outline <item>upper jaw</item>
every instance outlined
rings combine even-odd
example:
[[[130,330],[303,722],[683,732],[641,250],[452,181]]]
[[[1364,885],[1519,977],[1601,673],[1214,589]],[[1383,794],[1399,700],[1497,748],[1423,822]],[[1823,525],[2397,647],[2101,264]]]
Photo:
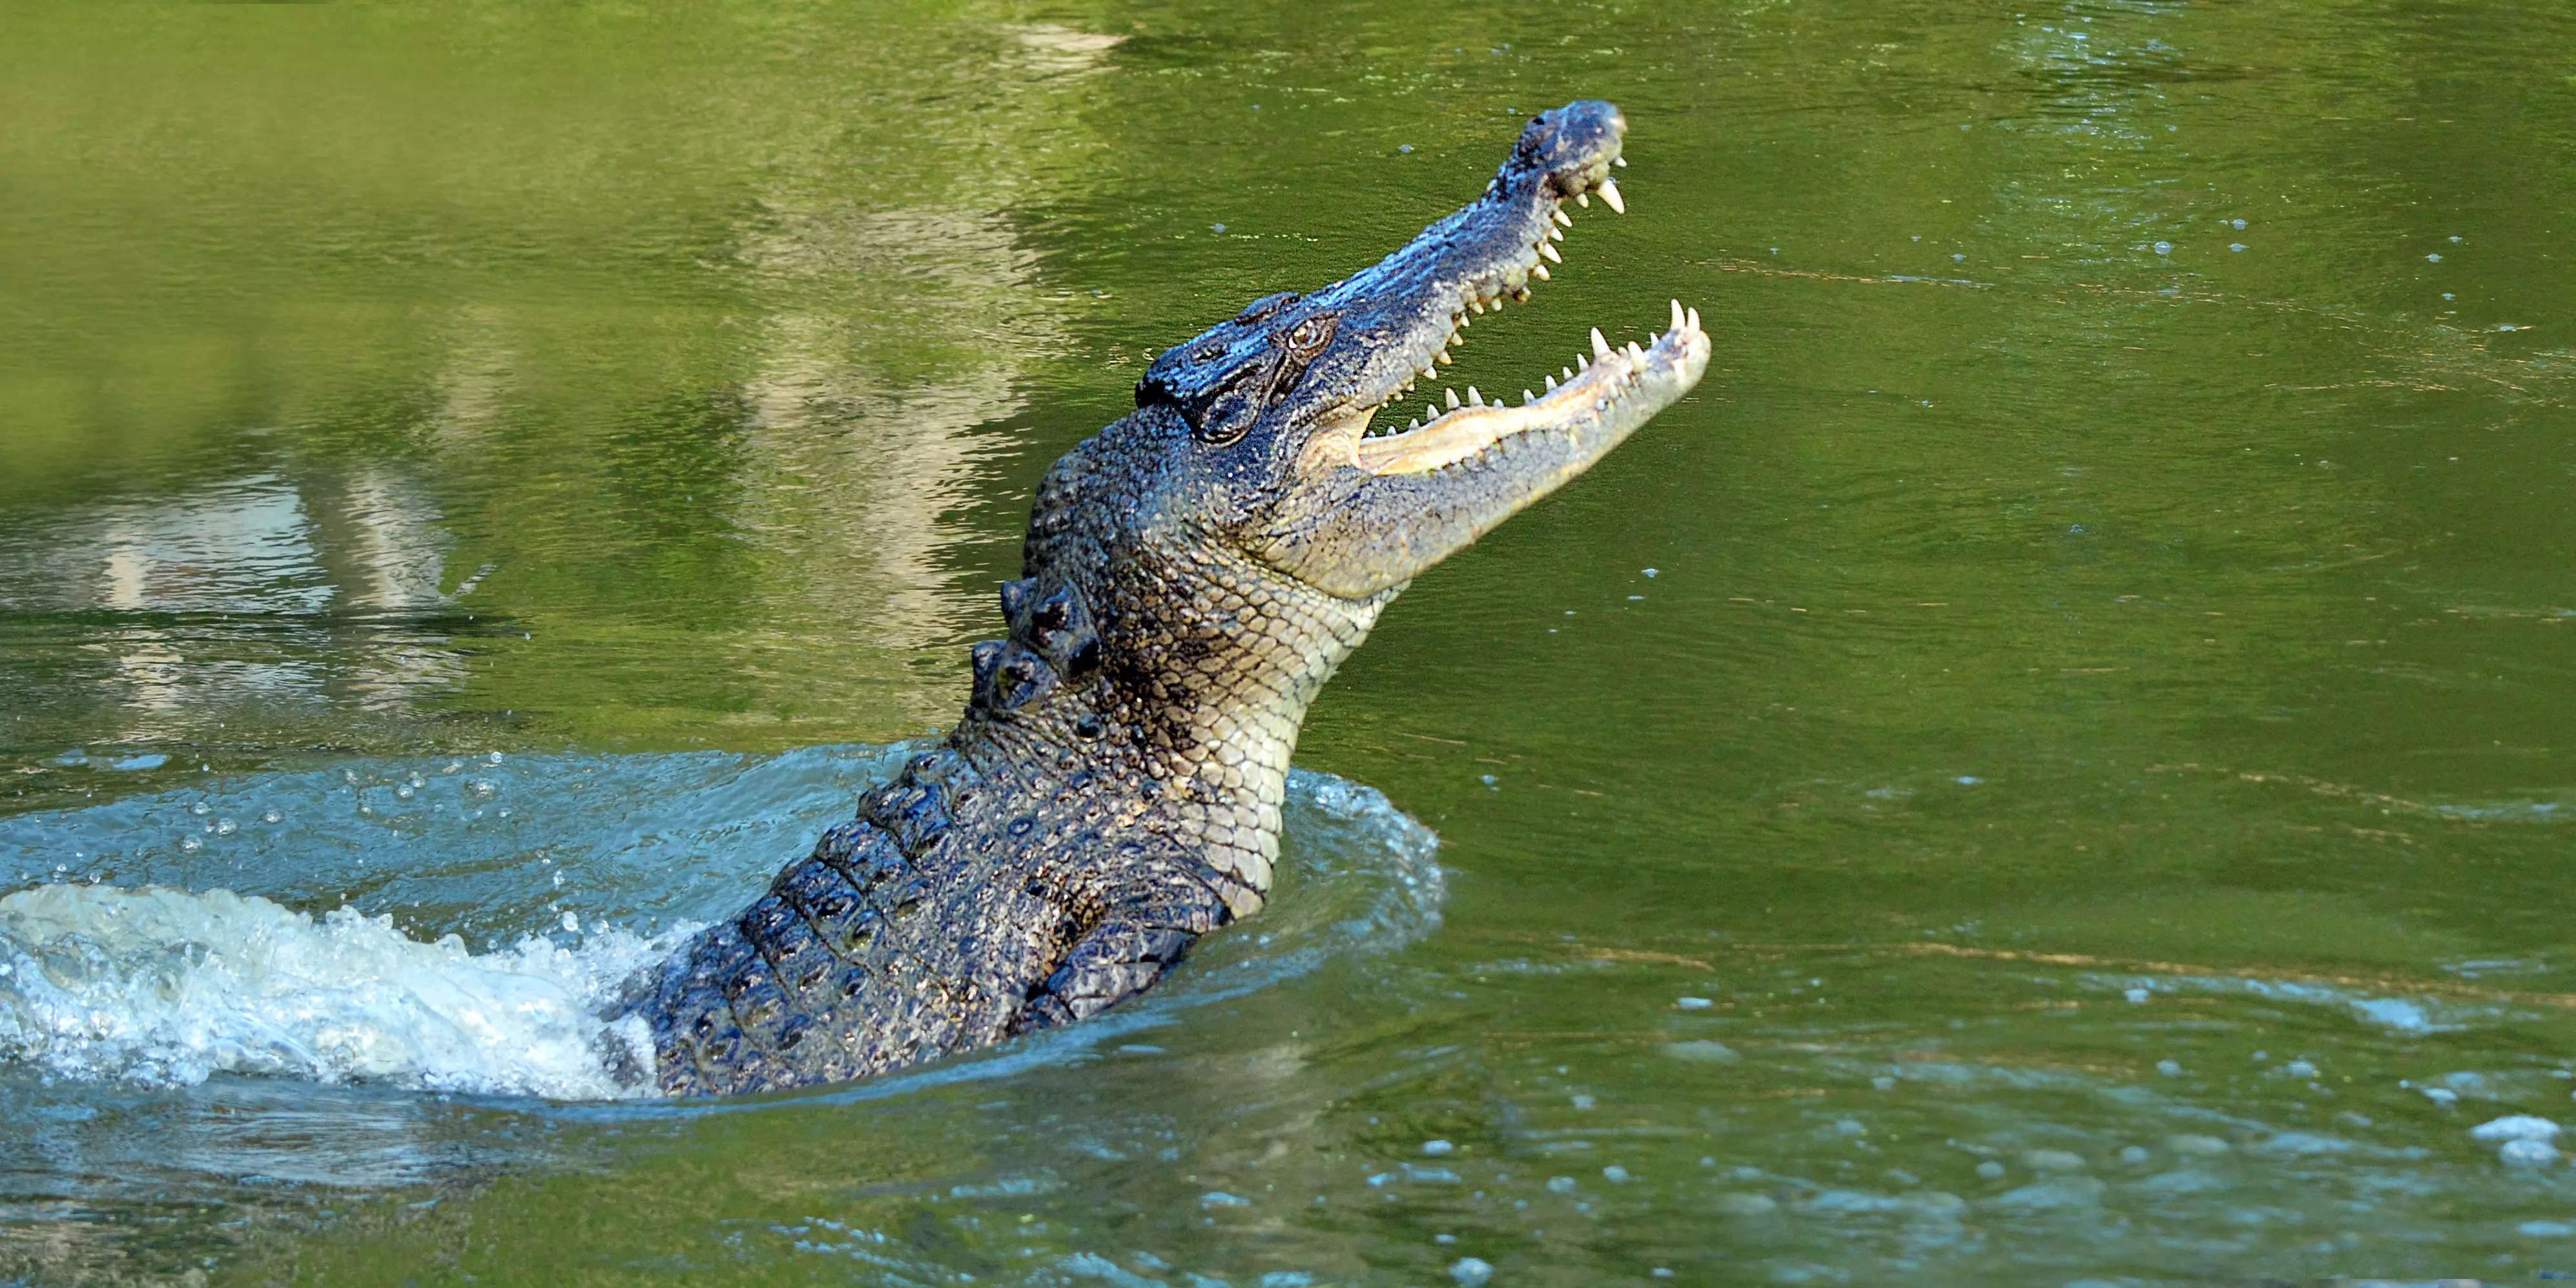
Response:
[[[1312,304],[1343,312],[1347,340],[1366,346],[1349,394],[1317,413],[1299,459],[1303,470],[1355,467],[1373,474],[1414,473],[1453,465],[1510,436],[1603,414],[1609,404],[1665,383],[1708,349],[1695,312],[1673,303],[1670,328],[1649,347],[1612,348],[1594,328],[1591,353],[1544,381],[1545,395],[1527,387],[1517,408],[1487,399],[1471,384],[1464,399],[1449,389],[1404,430],[1370,433],[1377,414],[1453,361],[1450,352],[1475,316],[1500,311],[1507,300],[1529,303],[1535,283],[1548,280],[1571,219],[1561,208],[1568,199],[1587,207],[1596,194],[1615,212],[1625,214],[1625,201],[1610,171],[1626,164],[1619,151],[1626,123],[1609,104],[1575,103],[1535,119],[1482,199],[1433,226],[1380,264],[1310,298]]]
[[[1360,346],[1342,398],[1317,420],[1361,423],[1452,362],[1451,351],[1474,316],[1501,310],[1505,301],[1529,302],[1534,284],[1551,278],[1550,265],[1564,263],[1558,245],[1574,221],[1560,209],[1568,199],[1587,207],[1596,193],[1615,211],[1624,214],[1624,199],[1610,172],[1619,165],[1626,120],[1606,101],[1575,101],[1533,119],[1481,198],[1427,229],[1382,262],[1310,297],[1310,304],[1343,315],[1343,335]]]

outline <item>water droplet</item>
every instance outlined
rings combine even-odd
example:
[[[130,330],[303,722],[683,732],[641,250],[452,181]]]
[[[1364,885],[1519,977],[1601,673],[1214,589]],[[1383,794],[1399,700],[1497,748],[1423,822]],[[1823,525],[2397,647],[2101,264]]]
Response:
[[[2171,243],[2167,241],[2158,241],[2152,245],[2153,252],[2160,256],[2169,255],[2173,248]]]

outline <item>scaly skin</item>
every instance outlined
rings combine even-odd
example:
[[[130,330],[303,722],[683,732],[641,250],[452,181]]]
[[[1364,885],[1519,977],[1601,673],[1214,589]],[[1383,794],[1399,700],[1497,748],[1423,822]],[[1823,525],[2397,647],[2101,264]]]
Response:
[[[1002,588],[1009,639],[974,647],[974,698],[942,745],[915,758],[741,915],[706,931],[639,986],[625,1010],[649,1021],[656,1082],[670,1094],[736,1093],[863,1077],[1090,1016],[1150,986],[1202,935],[1259,909],[1270,887],[1287,767],[1307,705],[1411,578],[1574,476],[1697,382],[1709,341],[1681,306],[1653,348],[1609,349],[1595,332],[1584,370],[1522,407],[1468,403],[1406,432],[1369,436],[1370,417],[1440,365],[1469,315],[1527,298],[1567,199],[1623,205],[1609,177],[1626,123],[1608,103],[1578,102],[1533,119],[1485,194],[1377,265],[1310,296],[1276,295],[1155,360],[1137,390],[1138,409],[1058,460],[1037,490],[1020,579]]]

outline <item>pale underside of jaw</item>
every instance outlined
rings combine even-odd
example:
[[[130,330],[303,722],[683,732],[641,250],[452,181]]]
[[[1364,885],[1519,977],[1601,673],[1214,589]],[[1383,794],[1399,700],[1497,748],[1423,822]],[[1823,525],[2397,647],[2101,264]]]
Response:
[[[1673,301],[1670,328],[1648,345],[1611,346],[1596,328],[1591,333],[1592,352],[1546,380],[1545,394],[1524,390],[1522,405],[1488,404],[1472,385],[1463,403],[1453,390],[1445,394],[1450,408],[1406,432],[1366,437],[1363,416],[1341,438],[1350,454],[1347,463],[1379,475],[1422,473],[1467,461],[1508,438],[1537,431],[1583,425],[1613,414],[1623,400],[1635,395],[1646,376],[1677,369],[1692,342],[1704,342],[1697,312]]]

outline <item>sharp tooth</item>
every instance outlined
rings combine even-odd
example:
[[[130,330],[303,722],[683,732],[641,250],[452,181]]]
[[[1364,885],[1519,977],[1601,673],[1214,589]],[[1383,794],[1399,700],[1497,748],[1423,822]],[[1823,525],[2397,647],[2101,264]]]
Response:
[[[1600,330],[1596,327],[1591,329],[1590,339],[1594,356],[1607,356],[1612,352]]]
[[[1572,220],[1562,213],[1561,207],[1551,209],[1551,215],[1554,222],[1563,227],[1572,227]]]
[[[1552,276],[1544,265],[1533,265],[1531,270],[1532,276],[1541,281],[1552,280]]]
[[[1526,305],[1531,300],[1531,292],[1529,288],[1524,287],[1513,293],[1512,297],[1515,301]]]
[[[1539,246],[1539,253],[1547,260],[1558,263],[1563,263],[1561,256],[1552,244],[1543,241]],[[1544,266],[1539,266],[1536,270],[1543,279],[1546,275]]]
[[[1570,381],[1574,378],[1574,372],[1572,368],[1569,367],[1565,368],[1561,368],[1561,375],[1565,380]]]
[[[1635,341],[1627,343],[1626,352],[1632,361],[1642,362],[1644,358],[1644,353],[1642,349]]]
[[[1523,392],[1524,396],[1524,405],[1535,402],[1538,396],[1526,387]]]
[[[1685,325],[1685,316],[1683,308],[1675,298],[1671,303],[1671,327],[1679,328]]]
[[[1589,358],[1583,355],[1577,355],[1575,366],[1578,371],[1588,371],[1589,362]]]
[[[1558,382],[1556,377],[1552,376],[1544,376],[1545,386],[1552,393],[1557,387]]]
[[[1426,401],[1426,410],[1423,418],[1425,422],[1436,420],[1439,415],[1439,409],[1433,404]]]
[[[1457,329],[1461,331],[1468,329],[1471,325],[1470,321],[1463,317],[1458,322]],[[1477,311],[1481,312],[1481,308]]]
[[[1577,194],[1576,199],[1579,205],[1588,209],[1590,202],[1590,193],[1588,192]]]
[[[1407,428],[1408,431],[1414,430],[1420,428],[1421,422],[1418,418],[1409,422]]]
[[[1461,405],[1457,393],[1452,389],[1444,389],[1445,400],[1449,408],[1456,409]]]
[[[1563,230],[1552,228],[1547,231],[1547,239],[1550,241],[1563,241]]]
[[[1628,163],[1624,157],[1618,157],[1613,159],[1612,165],[1623,168],[1627,167]]]
[[[1610,206],[1615,213],[1624,214],[1624,202],[1613,179],[1605,178],[1598,186],[1597,190],[1606,204]]]
[[[1693,307],[1687,311],[1687,324],[1694,331],[1699,330],[1701,325],[1699,312]]]
[[[1483,407],[1484,403],[1480,393],[1475,386],[1468,386],[1467,399],[1470,405]]]
[[[1436,356],[1435,361],[1439,366],[1445,366],[1454,365],[1454,359],[1445,349]]]

